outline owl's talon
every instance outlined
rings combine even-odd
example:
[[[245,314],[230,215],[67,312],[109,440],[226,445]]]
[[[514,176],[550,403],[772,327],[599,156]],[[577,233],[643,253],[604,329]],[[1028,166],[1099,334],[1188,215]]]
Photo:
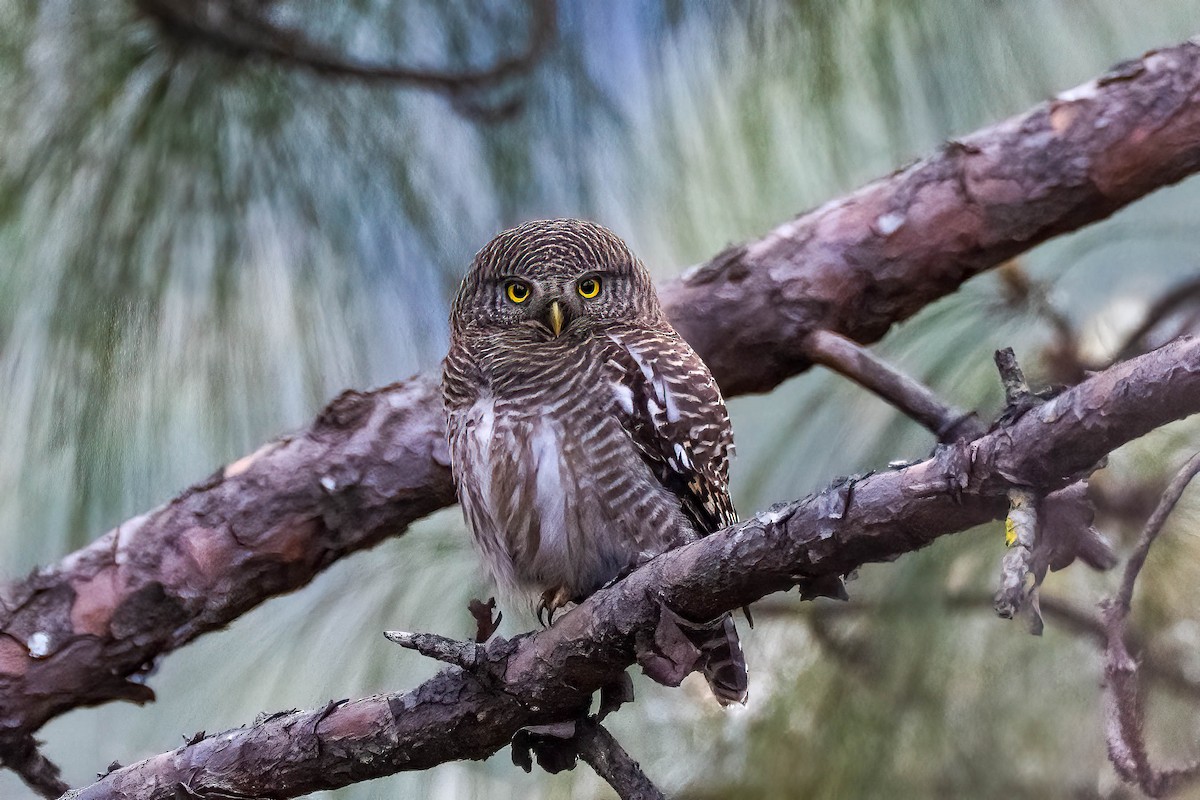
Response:
[[[567,605],[571,599],[565,586],[560,586],[543,592],[537,607],[537,617],[540,624],[545,628],[552,625],[557,611]],[[547,620],[543,621],[544,612]]]

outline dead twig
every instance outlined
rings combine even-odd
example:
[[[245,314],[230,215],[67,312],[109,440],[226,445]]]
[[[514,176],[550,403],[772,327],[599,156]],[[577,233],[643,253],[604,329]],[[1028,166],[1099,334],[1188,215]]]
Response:
[[[1123,345],[1119,348],[1114,361],[1128,359],[1157,346],[1150,336],[1168,320],[1182,314],[1187,314],[1173,332],[1160,332],[1160,337],[1152,337],[1160,343],[1174,338],[1189,331],[1200,321],[1197,316],[1200,312],[1200,276],[1186,280],[1168,290],[1149,307],[1141,323],[1127,337]]]
[[[602,778],[614,789],[622,800],[665,800],[665,796],[644,773],[638,762],[631,758],[609,731],[597,721],[589,717],[578,722],[575,736],[578,742],[579,755]]]
[[[413,650],[424,656],[471,671],[476,670],[484,660],[485,649],[475,642],[456,640],[430,633],[417,633],[401,631],[385,631],[384,637],[406,649]]]
[[[1146,522],[1136,547],[1128,561],[1118,593],[1102,605],[1107,635],[1104,699],[1105,713],[1105,731],[1110,761],[1123,780],[1138,787],[1150,797],[1162,797],[1200,776],[1200,760],[1179,768],[1159,769],[1151,763],[1144,736],[1145,716],[1144,707],[1138,685],[1138,663],[1131,654],[1126,639],[1127,623],[1135,586],[1150,549],[1189,483],[1200,471],[1200,453],[1196,453],[1180,470],[1168,486],[1155,510]]]
[[[1006,405],[1011,408],[1017,406],[1028,397],[1031,393],[1023,372],[1018,363],[1012,348],[1004,348],[995,352],[994,359],[1005,391]]]

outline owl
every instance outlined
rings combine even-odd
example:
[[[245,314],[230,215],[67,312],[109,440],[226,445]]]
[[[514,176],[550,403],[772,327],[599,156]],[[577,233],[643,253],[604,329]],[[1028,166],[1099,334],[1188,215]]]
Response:
[[[599,225],[577,219],[534,221],[501,233],[478,252],[455,298],[451,314],[451,347],[445,360],[442,384],[452,468],[464,516],[487,566],[502,590],[540,596],[539,614],[579,601],[647,560],[733,523],[736,518],[728,490],[728,465],[733,445],[731,428],[721,394],[706,365],[670,325],[661,308],[648,271],[620,238]],[[746,702],[747,668],[731,616],[702,632],[700,666],[720,703]]]

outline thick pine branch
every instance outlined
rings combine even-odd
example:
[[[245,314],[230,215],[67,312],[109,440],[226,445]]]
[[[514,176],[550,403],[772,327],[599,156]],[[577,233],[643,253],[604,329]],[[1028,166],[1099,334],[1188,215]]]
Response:
[[[977,274],[1057,234],[1100,220],[1139,197],[1200,170],[1200,45],[1187,43],[1146,56],[1014,118],[946,145],[940,153],[779,227],[758,241],[730,249],[661,291],[671,318],[711,366],[726,395],[767,390],[809,366],[804,344],[812,331],[829,330],[863,343],[878,340],[890,327]],[[274,442],[220,471],[158,509],[124,523],[89,546],[15,584],[0,587],[0,748],[15,746],[49,719],[72,708],[120,699],[144,702],[153,698],[146,685],[129,679],[166,653],[228,623],[270,597],[302,587],[332,562],[403,532],[412,521],[453,502],[435,376],[425,375],[369,393],[347,392],[331,403],[307,430]]]
[[[1001,123],[945,144],[941,152],[786,223],[759,240],[730,249],[663,290],[675,326],[708,362],[726,395],[769,390],[808,365],[806,336],[816,330],[831,330],[863,344],[877,341],[895,324],[956,289],[968,279],[1048,239],[1102,219],[1145,194],[1200,170],[1200,39],[1152,53]]]
[[[614,586],[599,591],[547,630],[508,641],[496,640],[464,668],[449,668],[411,692],[343,702],[317,711],[282,713],[252,727],[225,732],[114,772],[75,795],[76,800],[145,800],[175,798],[177,787],[214,795],[290,797],[408,770],[422,770],[451,760],[484,758],[504,747],[519,728],[577,717],[592,693],[616,680],[652,643],[664,606],[691,619],[706,619],[799,584],[837,577],[870,562],[885,561],[926,546],[937,538],[1004,516],[1013,486],[1046,494],[1089,472],[1112,449],[1169,422],[1200,411],[1200,339],[1180,339],[1157,351],[1113,367],[979,439],[945,448],[938,457],[904,469],[886,472],[783,506],[655,559]]]

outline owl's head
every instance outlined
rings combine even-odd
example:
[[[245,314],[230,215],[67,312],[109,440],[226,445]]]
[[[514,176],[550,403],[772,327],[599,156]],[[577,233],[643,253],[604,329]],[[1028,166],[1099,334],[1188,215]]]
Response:
[[[469,330],[485,332],[509,329],[550,339],[569,334],[602,330],[606,323],[625,322],[655,323],[663,318],[649,273],[620,238],[602,226],[577,219],[536,220],[501,233],[478,252],[454,302],[450,321],[456,334]]]

